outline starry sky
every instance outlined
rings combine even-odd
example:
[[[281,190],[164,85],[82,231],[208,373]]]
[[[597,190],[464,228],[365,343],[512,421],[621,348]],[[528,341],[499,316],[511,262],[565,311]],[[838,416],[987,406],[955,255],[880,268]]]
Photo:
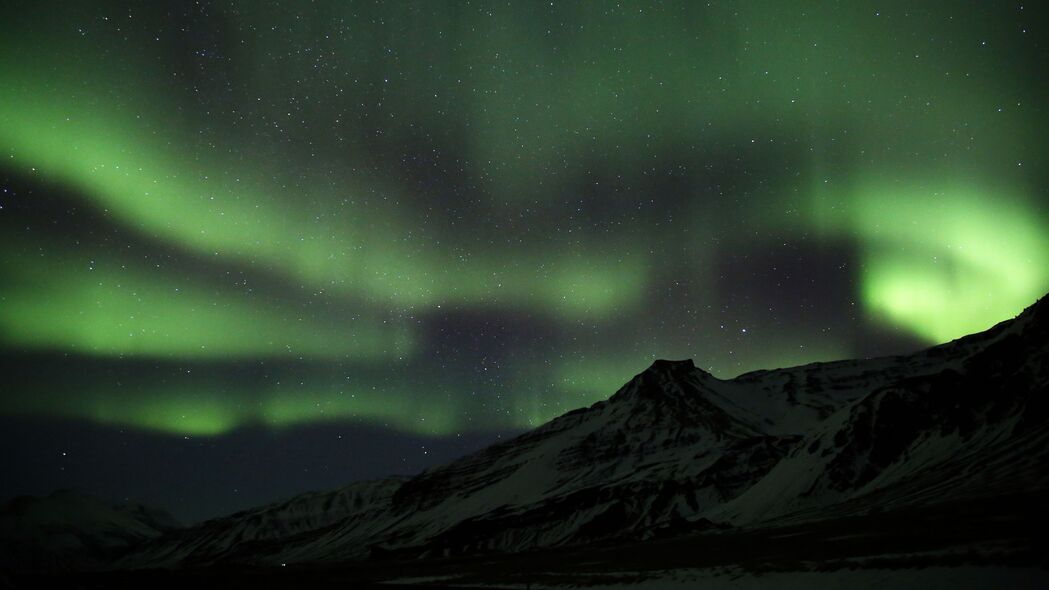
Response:
[[[907,352],[989,327],[1016,314],[1049,289],[1049,49],[1044,8],[1019,2],[207,2],[35,2],[6,1],[0,14],[0,427],[2,496],[73,486],[105,497],[159,503],[189,522],[302,491],[395,473],[413,473],[606,397],[655,358],[686,358],[723,379],[761,368]]]

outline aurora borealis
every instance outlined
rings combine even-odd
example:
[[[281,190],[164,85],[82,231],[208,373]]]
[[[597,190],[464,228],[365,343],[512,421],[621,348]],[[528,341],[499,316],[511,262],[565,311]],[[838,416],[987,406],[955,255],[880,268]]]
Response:
[[[9,486],[16,493],[55,483],[99,487],[100,476],[59,474],[55,459],[75,429],[79,446],[104,465],[101,441],[126,436],[158,450],[186,444],[221,450],[270,437],[300,445],[304,462],[329,435],[355,440],[347,456],[373,455],[379,471],[425,467],[433,456],[405,456],[406,443],[466,450],[481,437],[516,432],[605,397],[656,358],[690,358],[719,377],[806,362],[905,352],[978,331],[1015,315],[1049,289],[1049,206],[1046,20],[1039,7],[1013,3],[645,2],[641,3],[73,2],[59,3],[5,2],[0,27],[0,349],[4,371],[0,416],[45,434],[8,434],[5,441],[42,466]],[[195,517],[244,502],[218,483],[203,480],[165,501]],[[362,474],[334,464],[327,476],[279,488],[294,491]],[[200,468],[206,453],[170,463],[171,477]],[[52,432],[54,448],[29,450]],[[278,488],[255,483],[256,498]]]

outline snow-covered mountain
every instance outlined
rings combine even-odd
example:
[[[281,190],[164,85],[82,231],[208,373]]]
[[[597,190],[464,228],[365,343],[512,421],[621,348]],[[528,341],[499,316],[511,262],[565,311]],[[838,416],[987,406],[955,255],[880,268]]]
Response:
[[[779,517],[806,518],[838,511],[888,510],[909,506],[1049,490],[1049,306],[1045,298],[1012,321],[999,324],[990,330],[907,357],[910,369],[889,379],[874,379],[862,394],[810,429],[801,443],[762,480],[738,498],[710,513],[714,517],[745,524]]]
[[[210,520],[194,527],[172,531],[163,538],[148,544],[118,563],[122,567],[150,566],[159,567],[204,565],[218,562],[282,564],[316,560],[316,554],[330,555],[332,560],[365,557],[370,540],[389,525],[392,495],[405,483],[405,478],[395,478],[355,483],[331,492],[314,492],[298,495],[288,500]]]
[[[684,361],[657,361],[605,401],[566,414],[530,432],[411,478],[359,483],[333,492],[308,494],[284,502],[218,519],[155,539],[122,561],[122,568],[232,563],[277,564],[339,561],[388,554],[419,557],[492,551],[516,551],[597,541],[626,541],[707,528],[801,521],[1022,492],[1049,491],[1049,299],[1044,298],[1017,318],[980,333],[911,355],[828,363],[750,373],[722,381]]]
[[[67,492],[10,501],[0,511],[1,569],[81,569],[104,563],[117,568],[187,567],[220,564],[280,565],[347,561],[379,556],[426,557],[632,541],[711,529],[756,528],[1049,491],[1049,298],[1044,298],[1015,319],[983,332],[911,355],[827,363],[750,373],[722,381],[684,361],[657,361],[606,400],[566,414],[530,432],[416,476],[356,483],[331,492],[315,492],[181,529],[164,513],[139,506],[111,507],[98,500]]]
[[[128,550],[179,526],[175,520],[164,511],[137,505],[112,506],[96,498],[72,491],[62,490],[42,498],[26,496],[15,498],[0,506],[0,570],[9,569],[45,571],[51,572],[75,569],[89,569],[109,564],[113,558]]]

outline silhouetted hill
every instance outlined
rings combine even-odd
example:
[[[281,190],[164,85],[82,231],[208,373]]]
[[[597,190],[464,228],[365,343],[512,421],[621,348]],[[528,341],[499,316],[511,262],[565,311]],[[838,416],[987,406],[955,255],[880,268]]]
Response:
[[[530,432],[409,479],[361,483],[331,494],[315,494],[219,519],[154,540],[122,561],[124,568],[228,563],[269,564],[334,562],[380,556],[425,557],[513,552],[594,543],[624,543],[710,528],[768,526],[981,500],[1049,490],[1049,405],[1049,335],[1045,298],[1014,319],[984,332],[910,355],[826,363],[750,373],[722,381],[684,361],[658,360],[604,401],[564,415]]]
[[[79,495],[59,494],[43,499],[17,499],[4,507],[0,527],[9,569],[87,568],[100,562],[117,569],[344,564],[380,560],[506,555],[557,548],[562,555],[586,554],[590,547],[637,547],[633,554],[645,555],[642,542],[668,543],[666,555],[650,555],[651,562],[674,567],[683,547],[732,547],[733,539],[754,537],[785,555],[796,549],[766,530],[792,530],[791,535],[847,539],[841,527],[866,532],[865,543],[836,542],[827,546],[841,551],[887,551],[895,544],[928,552],[973,539],[996,543],[1009,555],[1027,554],[1026,533],[1017,533],[1026,512],[1042,514],[1034,500],[1049,490],[1049,302],[1044,298],[1017,317],[980,333],[910,355],[824,363],[749,373],[723,381],[697,368],[692,361],[656,361],[606,400],[563,415],[534,430],[416,476],[356,483],[331,492],[315,492],[179,530],[164,514],[140,507],[113,508]],[[923,519],[925,530],[907,528]],[[724,559],[744,559],[728,551]]]

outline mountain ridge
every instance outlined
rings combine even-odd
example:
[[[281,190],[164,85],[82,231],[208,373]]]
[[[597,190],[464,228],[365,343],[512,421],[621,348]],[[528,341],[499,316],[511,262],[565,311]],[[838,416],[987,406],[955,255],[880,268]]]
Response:
[[[391,557],[411,558],[515,552],[596,542],[623,543],[710,529],[762,527],[993,498],[998,494],[1031,494],[1049,490],[1049,379],[1049,300],[1045,296],[1016,317],[978,333],[907,355],[839,361],[749,372],[724,381],[696,367],[692,360],[656,360],[605,400],[568,412],[530,431],[411,477],[358,482],[330,492],[313,492],[146,539],[110,567],[127,569],[188,566],[314,564]]]
[[[951,460],[927,449],[936,438],[927,432],[964,416],[947,412],[936,415],[943,423],[914,425],[905,440],[891,441],[893,431],[876,430],[868,417],[879,412],[894,416],[923,400],[914,390],[931,387],[940,392],[970,373],[999,373],[1002,362],[973,363],[972,358],[990,355],[1020,358],[1024,355],[1002,348],[1042,321],[1045,297],[1019,315],[984,332],[909,355],[814,364],[742,375],[725,381],[697,368],[692,360],[657,360],[602,402],[562,415],[531,431],[406,480],[391,494],[386,523],[378,524],[365,542],[346,527],[337,535],[327,534],[296,546],[294,557],[309,562],[395,554],[420,557],[496,551],[508,552],[602,540],[642,539],[668,527],[715,522],[733,526],[752,526],[825,504],[827,509],[877,490],[879,483],[896,486],[911,468],[895,464],[900,457],[927,453],[923,466]],[[791,495],[790,486],[775,484],[785,471],[808,486]],[[1044,335],[1035,334],[1018,345],[1024,350],[1045,341]],[[247,559],[270,563],[274,558],[256,554]],[[819,474],[800,478],[792,470]],[[880,441],[870,449],[864,446],[868,439]],[[932,405],[945,405],[942,392]],[[892,506],[911,505],[898,497]],[[994,431],[983,438],[1010,435]],[[1045,419],[1038,418],[1037,428],[1045,429]],[[818,456],[833,447],[833,455]]]
[[[0,504],[0,569],[42,569],[57,571],[91,568],[98,562],[114,558],[128,549],[179,527],[177,521],[169,514],[162,510],[135,505],[114,506],[92,496],[68,489],[60,489],[44,497],[18,496]]]

